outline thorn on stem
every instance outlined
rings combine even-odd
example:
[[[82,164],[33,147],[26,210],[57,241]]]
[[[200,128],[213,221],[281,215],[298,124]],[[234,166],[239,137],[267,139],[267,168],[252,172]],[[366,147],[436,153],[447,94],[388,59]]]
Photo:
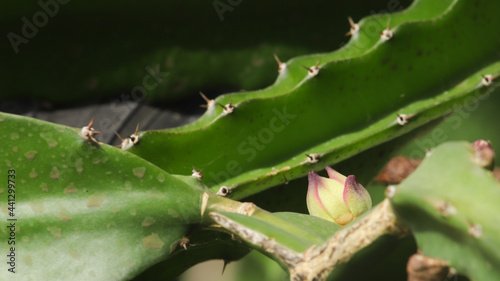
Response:
[[[205,108],[209,108],[214,104],[214,100],[212,100],[208,99],[201,91],[199,93],[204,100],[205,100],[207,104],[205,105],[200,105],[200,107]]]
[[[194,166],[192,170],[192,174],[191,176],[200,179],[198,180],[202,180],[203,176],[202,173],[203,169],[200,169],[200,171],[197,171]]]
[[[400,125],[403,126],[408,123],[408,120],[414,115],[401,114],[397,114],[396,122]]]
[[[320,158],[320,154],[314,153],[312,154],[305,154],[308,158],[308,162],[312,164],[314,164],[318,162]]]
[[[98,143],[97,138],[96,140],[95,135],[100,134],[103,132],[95,131],[93,127],[92,127],[94,123],[94,117],[92,117],[92,118],[88,124],[88,125],[83,127],[81,130],[81,134],[84,139],[89,142],[94,143]]]
[[[189,247],[190,239],[188,237],[184,237],[180,240],[179,245],[183,248],[185,249],[183,250],[187,250],[188,245]]]
[[[286,184],[286,186],[289,182],[287,179],[285,174],[284,173],[282,174],[284,179],[284,184]]]
[[[278,64],[278,72],[281,73],[286,67],[286,63],[282,63],[276,54],[273,54],[273,55],[275,59]]]
[[[224,264],[222,270],[221,275],[223,275],[227,266],[229,263],[229,262],[230,261],[224,260]]]
[[[233,113],[233,112],[235,108],[232,103],[232,99],[229,104],[225,105],[225,106],[219,103],[216,103],[223,108],[223,114],[229,114]]]
[[[320,62],[319,59],[315,66],[309,67],[303,66],[307,71],[308,69],[308,77],[314,77],[318,75],[319,71],[319,66]]]
[[[483,78],[481,82],[484,86],[488,86],[492,84],[495,79],[498,78],[499,75],[495,75],[495,76],[489,74],[487,75],[482,75]]]
[[[357,32],[358,34],[359,29],[359,25],[355,23],[354,22],[351,17],[348,17],[348,19],[350,26],[350,31],[346,33],[346,36],[351,36],[356,34]]]
[[[393,32],[390,28],[390,19],[389,19],[386,30],[380,31],[381,37],[381,38],[383,41],[387,41],[391,39],[393,36]]]
[[[139,139],[138,133],[139,125],[139,123],[136,127],[135,133],[125,138],[122,138],[116,131],[115,133],[120,139],[121,140],[121,144],[117,146],[123,150],[126,150],[138,143]]]

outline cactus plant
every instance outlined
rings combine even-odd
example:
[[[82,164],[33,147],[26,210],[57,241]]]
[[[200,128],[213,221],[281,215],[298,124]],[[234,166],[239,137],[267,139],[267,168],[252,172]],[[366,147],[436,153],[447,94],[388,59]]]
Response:
[[[463,239],[463,223],[470,220],[476,226],[466,240],[472,246],[463,251],[477,256],[477,264],[490,256],[493,267],[498,263],[497,256],[486,248],[481,237],[492,243],[497,243],[494,236],[497,231],[488,219],[473,213],[469,206],[459,216],[439,219],[435,227],[445,234],[435,238],[422,231],[422,216],[436,218],[435,208],[430,209],[418,190],[410,190],[416,180],[409,179],[407,188],[404,182],[393,195],[342,228],[326,220],[299,213],[270,213],[253,204],[235,201],[332,165],[350,164],[358,157],[365,157],[364,181],[381,168],[385,158],[418,134],[434,126],[445,116],[471,100],[483,99],[498,86],[493,78],[500,73],[498,42],[484,26],[500,26],[494,11],[500,4],[480,2],[419,0],[404,12],[389,15],[375,15],[359,22],[360,32],[343,48],[335,52],[296,58],[286,63],[274,85],[261,91],[224,95],[209,103],[207,112],[200,120],[184,127],[166,130],[137,132],[126,138],[120,149],[99,142],[99,136],[87,119],[82,121],[82,130],[0,112],[2,165],[0,172],[13,180],[2,192],[16,195],[12,202],[0,201],[2,222],[14,218],[12,229],[3,227],[0,238],[15,237],[16,249],[7,249],[7,255],[14,253],[13,269],[25,280],[36,278],[55,280],[126,280],[134,278],[152,280],[173,278],[191,264],[211,258],[238,259],[251,248],[260,251],[280,264],[292,280],[339,280],[352,274],[352,268],[367,263],[367,259],[385,250],[387,257],[371,267],[375,271],[391,265],[392,260],[405,261],[415,251],[415,243],[409,235],[410,231],[415,235],[417,245],[427,255],[448,260],[459,272],[474,278],[498,277],[488,269],[488,263],[468,265],[450,257],[455,251],[441,255],[430,249],[436,241],[446,239],[449,224],[459,229]],[[463,163],[467,155],[452,145],[435,151]],[[492,187],[493,183],[484,173],[465,164],[468,168],[459,171]],[[442,189],[431,195],[449,200],[454,205],[464,205],[462,197],[444,197]],[[415,202],[424,202],[417,218],[406,208]],[[443,166],[438,157],[431,157],[429,167]],[[447,250],[456,246],[452,240],[442,244]],[[455,182],[442,173],[444,180],[435,184]],[[179,270],[164,270],[173,265],[179,265]],[[377,32],[361,32],[374,26]],[[426,178],[416,173],[416,179]]]
[[[201,117],[201,124],[195,123],[182,129],[146,132],[141,135],[141,144],[128,150],[169,172],[176,174],[189,174],[193,166],[205,170],[205,182],[214,192],[223,185],[230,187],[233,198],[239,199],[279,183],[306,175],[312,163],[317,167],[331,165],[366,149],[368,138],[361,141],[355,133],[347,134],[353,128],[364,135],[371,134],[369,147],[387,141],[390,134],[392,139],[414,126],[423,124],[423,108],[433,107],[437,101],[431,93],[441,91],[444,86],[450,93],[461,90],[450,90],[462,79],[471,75],[471,69],[477,67],[474,81],[470,80],[470,84],[477,84],[481,79],[481,74],[494,69],[481,69],[490,62],[495,62],[496,51],[494,46],[477,46],[473,40],[490,41],[488,33],[482,33],[472,18],[468,17],[469,4],[455,1],[439,21],[420,21],[394,26],[395,31],[394,40],[384,42],[380,40],[364,56],[328,62],[328,55],[321,55],[310,60],[308,66],[321,60],[320,75],[313,77],[303,70],[302,79],[294,88],[268,98],[261,97],[242,101],[236,99],[237,95],[222,96],[215,101],[223,106],[233,104],[235,108],[233,114],[226,115],[222,108],[213,103],[205,118]],[[464,42],[463,48],[456,49],[450,46],[445,57],[440,51],[423,51],[422,40],[430,40],[425,50],[444,50],[454,28],[454,18],[461,18],[467,31],[458,32],[455,39]],[[399,114],[415,115],[412,121],[402,126],[395,122]],[[328,115],[331,122],[323,122],[321,126],[309,126],[309,120],[320,120]],[[457,107],[444,94],[442,106]],[[402,70],[397,62],[407,61],[409,57],[415,59]],[[309,160],[303,154],[320,155],[319,162]],[[398,108],[394,111],[383,107],[387,103],[397,104]],[[433,78],[417,81],[420,75],[428,75]],[[444,111],[437,112],[430,119],[441,117]],[[254,134],[243,134],[241,128],[255,132]],[[390,77],[392,83],[382,83],[384,77]],[[202,145],[197,144],[203,140],[213,140]],[[339,152],[339,147],[343,147],[348,153]],[[449,68],[450,61],[458,63]],[[433,68],[431,75],[428,68],[431,64]],[[345,118],[346,122],[333,122]],[[347,69],[357,69],[354,74]],[[239,97],[244,100],[247,95],[243,94]],[[360,89],[370,89],[368,93]],[[158,155],[160,148],[164,153]]]
[[[424,161],[419,168],[397,187],[392,187],[391,203],[396,213],[411,230],[423,255],[439,258],[445,261],[460,274],[468,276],[472,280],[495,280],[500,278],[498,267],[500,260],[499,217],[493,215],[500,199],[500,186],[491,173],[478,166],[473,160],[474,152],[468,143],[450,143],[434,149],[429,158]]]

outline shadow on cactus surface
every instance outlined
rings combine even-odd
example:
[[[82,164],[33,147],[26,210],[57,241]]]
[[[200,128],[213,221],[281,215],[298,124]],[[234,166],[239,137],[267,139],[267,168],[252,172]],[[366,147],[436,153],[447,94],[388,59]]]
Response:
[[[76,129],[16,115],[0,113],[1,173],[8,181],[0,191],[5,199],[0,202],[2,222],[7,223],[0,233],[9,264],[5,262],[2,275],[17,280],[173,280],[191,266],[209,259],[239,260],[251,250],[260,252],[278,264],[290,280],[344,280],[351,278],[378,280],[416,280],[418,273],[430,279],[433,273],[407,263],[409,259],[431,263],[443,271],[450,280],[500,280],[499,222],[494,215],[500,189],[491,172],[475,165],[475,151],[467,143],[449,143],[439,146],[406,181],[387,189],[387,199],[377,190],[367,188],[373,197],[373,208],[343,227],[304,213],[306,183],[303,179],[309,172],[331,166],[345,174],[355,174],[365,187],[398,150],[435,127],[447,116],[472,102],[485,100],[495,92],[500,71],[500,37],[494,31],[500,24],[497,14],[500,3],[481,1],[444,1],[418,0],[402,11],[365,17],[352,27],[352,37],[346,45],[332,52],[300,56],[280,63],[280,71],[276,82],[265,89],[227,94],[208,101],[206,113],[197,121],[182,127],[152,131],[140,131],[122,140],[122,149],[98,142],[99,136],[90,126]],[[258,205],[287,212],[268,212]]]

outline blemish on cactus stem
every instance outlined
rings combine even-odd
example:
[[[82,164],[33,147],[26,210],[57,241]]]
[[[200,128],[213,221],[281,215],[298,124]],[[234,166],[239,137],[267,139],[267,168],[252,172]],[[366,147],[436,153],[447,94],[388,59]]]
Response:
[[[91,195],[90,195],[86,203],[86,206],[89,207],[99,207],[102,202],[107,199],[107,196],[99,192],[97,192]]]
[[[223,108],[223,114],[226,115],[233,113],[233,112],[235,108],[232,103],[232,99],[229,104],[225,105],[225,106],[219,103],[216,104],[220,106]]]
[[[15,140],[19,139],[20,136],[18,136],[20,135],[14,132],[9,136],[11,136],[11,140]]]
[[[64,192],[65,194],[69,194],[78,192],[78,190],[74,184],[75,183],[70,183],[64,190]]]
[[[144,238],[143,241],[142,246],[145,248],[156,248],[161,249],[165,244],[160,238],[158,234],[156,233],[152,233],[152,234]]]
[[[208,108],[206,109],[213,107],[213,106],[215,103],[214,104],[214,100],[212,100],[208,99],[201,91],[199,93],[203,99],[204,99],[207,104],[205,105],[200,105],[200,107],[204,108]]]
[[[83,159],[79,158],[81,159],[79,159],[75,162],[75,166],[76,170],[78,173],[82,173],[83,171]]]
[[[31,209],[36,213],[43,213],[45,210],[45,208],[42,200],[36,200],[30,203],[30,205]]]
[[[397,190],[396,186],[392,185],[391,185],[386,188],[385,194],[387,198],[392,199],[395,195]]]
[[[96,132],[92,126],[94,122],[94,118],[92,118],[88,125],[83,127],[81,130],[81,135],[85,140],[89,142],[98,143],[97,139],[94,137],[98,134],[102,134],[102,132],[97,131]]]
[[[320,154],[314,153],[312,154],[306,154],[306,155],[308,158],[308,162],[312,164],[313,164],[317,163],[320,159]]]
[[[47,133],[41,132],[40,135],[47,143],[49,147],[49,148],[53,148],[57,146],[58,144],[58,142],[53,138],[51,133]]]
[[[477,239],[481,237],[483,233],[482,226],[478,224],[474,224],[470,226],[468,230],[469,235]]]
[[[286,166],[278,170],[274,167],[272,167],[271,172],[267,173],[266,172],[266,176],[274,176],[281,172],[284,172],[290,170],[290,166]]]
[[[437,207],[438,212],[444,217],[449,217],[457,214],[457,209],[452,205],[449,202],[443,201]]]
[[[55,180],[59,178],[59,174],[60,175],[57,167],[53,167],[50,173],[50,177]]]
[[[59,208],[59,214],[58,216],[61,221],[70,221],[72,220],[71,213],[65,208],[61,206]]]
[[[29,172],[29,177],[33,179],[37,177],[38,174],[37,173],[34,167],[30,173]]]
[[[484,75],[482,76],[483,78],[481,82],[484,86],[488,86],[492,84],[493,81],[497,78],[498,78],[499,75],[494,76],[492,75]]]
[[[60,228],[56,227],[47,227],[47,229],[54,237],[58,238],[62,237],[61,230]]]
[[[160,183],[163,183],[165,180],[165,176],[162,174],[158,174],[157,179]]]
[[[433,152],[433,150],[427,150],[425,156],[426,158],[431,156]]]
[[[255,212],[255,204],[247,202],[243,203],[242,203],[238,209],[237,212],[239,214],[250,216]]]
[[[179,245],[180,246],[183,248],[185,249],[183,250],[187,250],[187,248],[190,242],[190,239],[188,237],[184,237],[180,240]]]
[[[198,180],[202,180],[203,176],[202,173],[203,169],[202,169],[199,171],[198,171],[193,167],[192,171],[192,175],[191,176],[200,179]]]
[[[32,266],[33,264],[33,259],[31,255],[25,255],[23,258],[23,262],[28,266]]]
[[[203,216],[206,210],[208,202],[209,197],[208,193],[204,192],[201,199],[202,203],[201,201],[201,216]]]
[[[146,227],[148,227],[154,224],[156,221],[155,219],[149,216],[145,217],[141,224],[141,226]]]
[[[227,193],[228,195],[230,191],[228,187],[226,186],[222,186],[217,192],[216,194],[223,197],[227,196]]]
[[[145,167],[135,167],[137,168],[133,168],[133,173],[136,177],[141,178],[143,178],[145,173],[146,169]]]
[[[124,189],[125,190],[130,191],[134,188],[132,188],[132,183],[129,181],[125,181],[124,186],[125,184]]]
[[[286,69],[286,63],[282,63],[276,54],[273,54],[273,55],[275,59],[278,64],[278,72],[280,73]]]
[[[380,32],[381,36],[381,39],[384,41],[386,41],[390,40],[393,36],[393,32],[390,28],[390,21],[389,19],[386,29]]]
[[[309,78],[317,76],[319,73],[319,67],[320,61],[318,61],[316,65],[311,67],[302,66],[307,70],[308,70],[308,76]]]
[[[25,156],[28,160],[33,160],[38,152],[33,150],[29,151],[24,154]]]
[[[348,17],[348,19],[350,26],[350,31],[346,33],[346,36],[352,36],[358,33],[360,28],[359,29],[359,25],[355,23],[354,22],[351,17]]]

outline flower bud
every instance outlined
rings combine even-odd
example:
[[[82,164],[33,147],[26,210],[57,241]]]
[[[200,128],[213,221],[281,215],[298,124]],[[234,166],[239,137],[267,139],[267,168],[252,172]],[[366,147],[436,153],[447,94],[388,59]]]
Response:
[[[355,176],[351,175],[347,177],[339,173],[330,167],[326,167],[329,178],[319,176],[315,171],[310,172],[308,176],[309,183],[307,195],[307,206],[310,214],[328,220],[332,221],[340,225],[345,225],[368,210],[372,207],[372,201],[370,196],[366,189],[357,181]]]

